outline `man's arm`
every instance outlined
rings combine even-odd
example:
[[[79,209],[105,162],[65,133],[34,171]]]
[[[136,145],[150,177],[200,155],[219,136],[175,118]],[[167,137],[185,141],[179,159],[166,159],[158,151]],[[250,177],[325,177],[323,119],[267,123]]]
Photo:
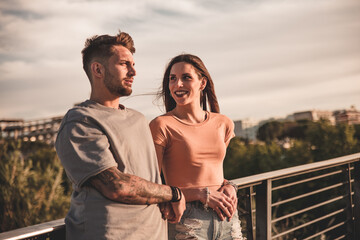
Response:
[[[111,200],[123,203],[136,204],[154,204],[171,201],[172,197],[172,191],[170,186],[165,185],[161,185],[145,180],[137,176],[124,173],[120,172],[116,167],[112,167],[107,169],[95,176],[89,179],[88,182],[104,196]]]
[[[136,204],[155,204],[159,203],[170,202],[173,197],[171,186],[157,184],[146,180],[134,175],[123,173],[115,167],[107,169],[95,176],[89,179],[88,182],[104,196],[111,200],[123,203]],[[182,195],[180,201],[170,203],[174,212],[174,216],[168,218],[169,222],[174,223],[179,222],[183,213],[186,208],[186,201],[184,196]]]

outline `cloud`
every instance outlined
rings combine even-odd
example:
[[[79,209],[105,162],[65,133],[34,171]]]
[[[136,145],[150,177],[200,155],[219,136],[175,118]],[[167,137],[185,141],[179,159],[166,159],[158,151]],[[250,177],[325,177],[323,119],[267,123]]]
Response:
[[[183,52],[199,55],[204,61],[213,77],[221,107],[225,113],[234,118],[255,116],[259,118],[267,116],[290,113],[294,110],[310,107],[346,107],[357,102],[356,92],[360,92],[359,78],[360,54],[360,2],[355,0],[279,1],[235,1],[204,0],[166,1],[162,0],[148,1],[101,1],[61,0],[57,1],[35,0],[13,0],[0,2],[0,72],[0,111],[3,117],[15,117],[34,118],[65,113],[68,108],[88,97],[90,89],[88,81],[82,70],[80,53],[86,38],[96,34],[114,34],[120,29],[130,33],[134,38],[137,51],[134,56],[138,73],[134,83],[134,95],[155,92],[159,87],[165,66],[171,57]],[[125,104],[141,111],[150,118],[162,112],[152,103],[153,96],[136,96],[120,100]]]

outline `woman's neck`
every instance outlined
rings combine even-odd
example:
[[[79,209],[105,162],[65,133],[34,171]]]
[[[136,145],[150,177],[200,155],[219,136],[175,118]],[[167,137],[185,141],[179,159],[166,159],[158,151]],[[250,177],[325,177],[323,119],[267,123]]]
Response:
[[[196,107],[184,106],[176,106],[172,111],[172,112],[175,116],[183,121],[190,123],[199,123],[203,122],[206,118],[206,111],[204,111],[201,107],[201,106]]]

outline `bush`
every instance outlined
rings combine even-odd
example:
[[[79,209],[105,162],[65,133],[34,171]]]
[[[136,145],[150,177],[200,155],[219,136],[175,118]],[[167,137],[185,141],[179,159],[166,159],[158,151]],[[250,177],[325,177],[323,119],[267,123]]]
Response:
[[[65,176],[63,168],[59,160],[53,147],[45,144],[33,143],[25,143],[18,141],[3,141],[0,147],[0,232],[62,218],[66,215],[70,204],[70,184]]]

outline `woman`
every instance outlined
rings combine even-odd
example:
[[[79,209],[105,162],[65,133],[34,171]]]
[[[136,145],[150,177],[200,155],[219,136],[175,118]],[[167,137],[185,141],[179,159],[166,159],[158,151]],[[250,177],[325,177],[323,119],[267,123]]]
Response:
[[[205,239],[242,239],[240,224],[237,214],[237,199],[236,194],[237,188],[223,178],[223,160],[225,156],[227,146],[234,135],[234,124],[229,118],[219,113],[219,108],[215,93],[212,79],[201,59],[196,56],[188,54],[183,54],[173,58],[169,63],[164,74],[161,92],[167,113],[152,120],[150,125],[158,158],[159,166],[163,173],[167,184],[179,187],[185,196],[187,207],[179,224],[169,224],[169,239]],[[207,104],[211,109],[207,112]],[[166,215],[170,213],[162,211]]]

